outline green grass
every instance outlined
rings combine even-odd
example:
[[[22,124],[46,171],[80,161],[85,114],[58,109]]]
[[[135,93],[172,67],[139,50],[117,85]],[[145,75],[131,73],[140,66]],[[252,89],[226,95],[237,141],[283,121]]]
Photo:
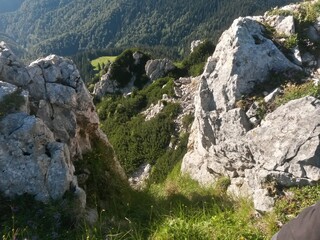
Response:
[[[104,56],[91,60],[91,64],[94,68],[95,71],[100,71],[98,65],[102,66],[102,64],[107,64],[109,62],[114,62],[117,57],[118,56]]]
[[[301,98],[307,96],[312,96],[318,98],[320,97],[320,87],[315,85],[313,82],[309,81],[302,84],[288,84],[284,86],[283,95],[278,96],[275,100],[275,106],[277,107],[284,104],[289,102],[289,101]]]

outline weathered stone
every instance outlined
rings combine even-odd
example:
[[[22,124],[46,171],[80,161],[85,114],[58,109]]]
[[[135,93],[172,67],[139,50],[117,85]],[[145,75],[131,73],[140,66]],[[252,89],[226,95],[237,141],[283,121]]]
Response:
[[[107,73],[102,76],[99,82],[96,83],[94,87],[93,94],[94,95],[99,98],[101,99],[105,94],[110,93],[116,93],[114,92],[118,91],[119,87],[116,81],[112,80],[111,78],[110,71],[111,67],[110,67]]]
[[[195,120],[192,126],[188,146],[188,151],[183,160],[181,172],[188,173],[194,179],[203,184],[212,183],[221,176],[229,176],[231,180],[230,192],[240,193],[243,191],[252,196],[257,209],[261,211],[270,210],[274,203],[274,192],[268,190],[268,182],[272,181],[283,186],[303,185],[320,179],[318,175],[318,151],[320,130],[317,126],[319,122],[319,100],[309,97],[294,101],[280,107],[264,118],[260,125],[254,122],[250,123],[249,119],[256,118],[258,113],[253,109],[245,114],[242,110],[235,108],[235,102],[251,92],[254,86],[268,79],[269,75],[274,72],[298,71],[302,69],[289,61],[270,40],[265,38],[263,34],[263,27],[251,18],[240,18],[235,20],[230,29],[224,32],[213,55],[208,59],[205,69],[200,79],[200,85],[195,95]],[[265,97],[267,102],[274,98],[274,94]]]
[[[0,80],[3,81],[13,84],[20,87],[23,86],[27,85],[31,80],[27,70],[26,70],[21,62],[17,60],[16,56],[15,56],[4,42],[0,42]]]
[[[268,195],[268,191],[265,189],[256,189],[253,195],[254,204],[255,208],[257,211],[266,212],[272,210],[273,206],[274,206],[275,200],[271,197]]]
[[[266,80],[270,72],[279,72],[288,70],[299,71],[300,68],[288,60],[273,43],[272,41],[263,36],[263,26],[249,18],[238,18],[229,29],[223,33],[221,37],[214,53],[208,60],[203,75],[203,84],[206,84],[208,89],[212,94],[215,105],[214,109],[233,109],[236,100],[240,99],[242,95],[250,92],[255,85]]]
[[[168,72],[173,70],[175,67],[173,63],[170,60],[166,59],[158,59],[154,60],[150,60],[146,63],[145,68],[146,74],[150,79],[152,81],[165,76]]]
[[[108,140],[99,128],[99,120],[91,96],[80,77],[79,72],[71,60],[54,55],[37,60],[26,67],[16,61],[10,50],[6,48],[4,44],[0,44],[0,68],[4,82],[0,81],[0,98],[22,88],[21,94],[26,100],[24,105],[14,113],[3,116],[0,120],[0,173],[0,191],[9,196],[13,196],[27,193],[35,196],[37,200],[44,201],[61,198],[67,190],[74,193],[76,207],[80,212],[84,210],[86,203],[86,193],[78,186],[73,161],[82,159],[82,154],[91,150],[91,142],[99,140],[107,147],[111,147]],[[126,179],[125,174],[116,159],[110,159],[116,171],[121,179]],[[24,77],[28,76],[22,81],[19,77]]]
[[[129,180],[130,185],[135,189],[139,190],[143,189],[146,185],[146,181],[148,180],[151,170],[151,165],[149,164],[144,164],[140,166],[138,170],[131,175],[128,180]]]
[[[16,86],[12,84],[0,81],[0,101],[2,101],[3,97],[11,94],[17,91],[18,90],[17,86]]]
[[[317,62],[315,56],[314,57],[311,53],[307,52],[303,54],[302,57],[302,63],[307,66],[310,67],[315,67],[317,66]]]
[[[52,198],[54,199],[61,198],[66,190],[68,190],[71,182],[76,181],[73,175],[74,168],[72,166],[70,159],[70,155],[66,144],[55,142],[53,134],[39,118],[22,113],[16,113],[7,116],[1,120],[0,129],[0,170],[2,173],[0,176],[0,191],[9,196],[13,196],[19,194],[28,193],[35,196],[37,200],[46,201]]]
[[[264,101],[267,103],[274,101],[277,96],[280,96],[278,95],[282,93],[281,92],[280,88],[277,88],[268,95],[264,98]]]
[[[274,27],[278,34],[282,34],[288,36],[295,34],[295,27],[294,20],[293,16],[281,16],[275,15],[277,16],[268,16],[265,20],[270,26]]]

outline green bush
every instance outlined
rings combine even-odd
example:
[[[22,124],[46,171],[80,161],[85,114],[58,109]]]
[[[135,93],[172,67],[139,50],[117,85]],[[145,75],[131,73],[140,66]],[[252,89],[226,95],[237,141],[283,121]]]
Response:
[[[114,151],[112,147],[107,145],[101,140],[97,139],[92,141],[92,150],[89,152],[83,155],[83,159],[79,160],[74,163],[76,171],[75,174],[77,175],[89,171],[89,176],[86,182],[81,186],[85,189],[87,196],[87,205],[91,207],[98,207],[98,210],[108,207],[115,208],[115,204],[121,207],[122,198],[126,195],[126,192],[129,187],[124,179],[119,172],[118,166],[116,165]]]
[[[117,81],[120,87],[125,87],[135,75],[135,79],[134,85],[140,89],[147,83],[149,79],[146,77],[145,72],[145,66],[146,62],[151,58],[149,56],[145,54],[138,51],[142,56],[139,63],[135,65],[135,61],[132,54],[138,50],[133,49],[130,49],[126,50],[118,56],[112,64],[110,73],[112,79]]]

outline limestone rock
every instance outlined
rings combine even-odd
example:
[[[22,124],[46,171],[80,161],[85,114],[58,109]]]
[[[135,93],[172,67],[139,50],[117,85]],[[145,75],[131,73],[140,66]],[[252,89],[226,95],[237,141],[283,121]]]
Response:
[[[274,27],[278,34],[282,34],[288,36],[295,34],[295,27],[294,20],[293,16],[281,16],[275,15],[277,16],[268,16],[265,21],[273,27]]]
[[[149,164],[142,164],[137,171],[133,173],[131,177],[128,178],[130,184],[132,188],[139,190],[141,190],[145,187],[146,181],[149,177],[151,170],[151,165]]]
[[[188,151],[183,160],[181,172],[188,173],[194,179],[203,184],[210,184],[221,176],[230,176],[231,182],[230,191],[240,193],[244,191],[254,198],[255,203],[260,201],[256,196],[260,195],[265,201],[255,207],[262,211],[269,210],[273,203],[273,197],[270,193],[265,191],[269,178],[282,185],[308,184],[316,179],[317,169],[315,165],[316,160],[309,160],[315,158],[318,144],[315,137],[308,141],[309,136],[317,136],[317,126],[312,124],[304,130],[295,130],[306,124],[306,119],[313,118],[315,123],[319,121],[316,99],[307,98],[296,102],[294,106],[290,103],[282,107],[272,115],[266,117],[260,126],[250,118],[256,118],[257,113],[252,110],[246,114],[243,110],[236,108],[236,101],[241,99],[243,95],[249,94],[255,85],[268,80],[269,75],[274,72],[301,71],[301,68],[289,61],[270,39],[265,38],[263,26],[251,17],[237,19],[228,30],[223,33],[213,55],[208,58],[204,71],[199,80],[199,87],[195,95],[195,119],[192,126],[188,146]],[[301,152],[304,146],[312,149],[309,153]],[[272,116],[278,116],[280,122],[272,122]],[[277,144],[264,149],[262,144]],[[282,133],[282,129],[288,128],[288,132]],[[271,158],[278,159],[280,163],[276,163]],[[271,138],[261,137],[262,133]],[[306,174],[305,169],[310,169],[310,173]],[[292,162],[292,157],[300,159]],[[288,148],[281,149],[284,143]],[[287,141],[282,138],[288,135]],[[306,160],[299,165],[301,159]],[[279,158],[273,158],[275,153]],[[259,191],[263,191],[262,195]]]
[[[214,109],[232,109],[237,99],[251,91],[255,84],[260,83],[266,80],[270,72],[280,72],[288,70],[295,71],[300,71],[299,67],[289,61],[279,49],[274,45],[272,41],[263,36],[263,26],[257,22],[249,18],[238,18],[233,23],[231,27],[223,33],[221,37],[214,53],[208,60],[203,75],[202,85],[210,91],[214,100]]]
[[[115,93],[119,88],[117,82],[111,79],[110,70],[111,72],[112,63],[111,66],[109,68],[108,72],[101,77],[100,81],[95,84],[93,92],[93,95],[99,98],[100,99],[107,93]]]
[[[153,81],[166,75],[167,73],[175,68],[174,64],[169,60],[167,59],[158,59],[154,60],[150,60],[146,63],[145,67],[146,75],[151,79],[149,80]]]
[[[315,171],[308,172],[305,168],[307,165],[307,169],[318,168],[320,167],[319,161],[320,155],[318,154],[320,129],[318,125],[320,121],[319,112],[320,114],[320,101],[312,97],[307,97],[292,101],[285,105],[278,108],[273,112],[267,115],[264,121],[261,122],[261,126],[250,131],[247,135],[249,146],[257,165],[265,169],[272,171],[277,171],[291,174],[294,178],[304,178],[310,181],[316,181],[320,179],[320,173]],[[289,165],[284,168],[288,163]],[[303,128],[299,126],[304,126]]]
[[[52,199],[60,199],[67,190],[73,192],[77,202],[77,208],[84,210],[86,203],[86,193],[78,185],[73,163],[76,159],[81,162],[82,154],[91,150],[91,143],[97,139],[103,142],[106,147],[110,147],[108,140],[99,128],[99,120],[90,94],[84,84],[75,65],[71,60],[54,55],[39,59],[32,63],[27,67],[20,63],[4,43],[0,43],[0,70],[1,74],[0,89],[0,101],[5,96],[19,90],[26,101],[22,107],[9,114],[0,117],[0,191],[9,197],[26,193],[34,195],[37,200],[46,202]],[[121,178],[125,179],[124,173],[116,159],[111,159],[111,163],[115,166],[115,170]]]
[[[33,116],[28,115],[24,113],[16,113],[7,116],[1,120],[0,131],[0,168],[2,173],[0,176],[0,191],[9,196],[19,195],[25,193],[34,194],[37,200],[46,201],[53,199],[61,198],[64,192],[68,190],[71,182],[76,182],[73,172],[74,170],[71,161],[69,151],[66,144],[55,142],[53,133],[46,126],[42,120]]]
[[[2,81],[10,83],[20,87],[25,85],[29,83],[31,80],[27,70],[25,69],[23,65],[12,52],[4,42],[0,42],[0,81]]]

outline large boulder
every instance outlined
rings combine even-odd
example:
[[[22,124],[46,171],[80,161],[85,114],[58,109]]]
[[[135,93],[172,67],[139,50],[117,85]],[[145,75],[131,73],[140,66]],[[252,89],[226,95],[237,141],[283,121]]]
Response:
[[[83,154],[91,150],[94,142],[101,141],[107,149],[111,147],[106,137],[99,128],[99,120],[91,97],[83,82],[75,65],[71,60],[54,55],[39,59],[32,63],[27,67],[20,63],[4,43],[0,43],[0,104],[6,104],[7,97],[15,93],[22,95],[25,99],[24,103],[17,101],[15,108],[9,109],[4,113],[0,114],[0,173],[0,192],[11,197],[25,193],[34,195],[36,199],[44,202],[54,199],[62,198],[65,192],[70,190],[78,198],[82,208],[85,207],[86,195],[78,185],[77,177],[75,173],[74,161],[81,161]],[[126,178],[115,158],[110,160],[116,167],[120,177]]]
[[[175,67],[173,63],[168,59],[164,58],[166,59],[160,59],[150,60],[146,63],[145,67],[146,75],[151,79],[149,80],[153,81],[164,76],[169,72],[176,68]]]
[[[280,184],[283,179],[294,185],[303,182],[311,182],[315,180],[314,174],[301,174],[293,177],[292,172],[299,172],[296,163],[291,162],[293,155],[278,151],[279,146],[274,146],[267,150],[263,147],[263,143],[277,139],[281,134],[281,129],[274,127],[275,131],[268,131],[271,135],[269,140],[264,139],[258,144],[260,133],[256,133],[256,138],[254,138],[254,126],[249,120],[245,112],[236,106],[236,102],[245,95],[251,93],[255,86],[268,80],[271,73],[294,72],[301,71],[301,68],[289,61],[270,39],[265,36],[265,30],[262,24],[251,18],[237,18],[228,30],[223,33],[214,53],[208,60],[200,81],[200,85],[195,97],[195,118],[189,139],[188,151],[183,160],[182,167],[182,172],[187,173],[193,178],[203,184],[210,184],[222,176],[229,176],[232,183],[229,190],[239,195],[248,195],[253,197],[257,209],[262,211],[269,210],[274,202],[272,197],[266,189],[266,181],[275,181]],[[264,151],[281,154],[282,164],[289,164],[293,170],[283,170],[283,174],[279,174],[279,169],[266,169],[264,165],[258,163],[262,161],[265,165],[269,164],[272,156],[264,155]],[[292,113],[288,116],[278,111],[273,114],[287,120],[282,123],[290,125],[293,120],[292,129],[300,127],[292,116],[301,114],[294,111],[290,104],[283,108]],[[310,109],[310,117],[317,121],[318,110],[310,108],[314,105],[314,99],[307,98],[301,101],[308,105],[304,107]],[[255,131],[263,131],[267,134],[267,128],[262,128],[266,123],[260,126]],[[270,180],[270,171],[277,171],[278,175]],[[299,137],[292,136],[291,141],[297,141],[295,146],[300,146],[298,142]],[[313,136],[312,130],[308,128],[305,136]],[[301,112],[307,111],[300,102]],[[263,205],[258,203],[263,196]],[[314,173],[315,168],[310,167]],[[273,124],[269,123],[268,128]],[[301,133],[297,130],[297,134]]]

